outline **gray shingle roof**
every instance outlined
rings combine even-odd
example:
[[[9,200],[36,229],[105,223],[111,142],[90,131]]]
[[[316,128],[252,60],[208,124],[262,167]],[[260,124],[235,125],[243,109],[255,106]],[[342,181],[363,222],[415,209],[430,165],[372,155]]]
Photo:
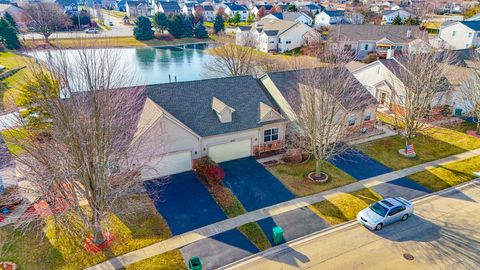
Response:
[[[279,31],[277,30],[271,30],[267,31],[264,31],[264,33],[268,36],[277,36],[277,35]]]
[[[341,10],[326,10],[324,11],[328,16],[333,17],[344,17],[345,15],[345,11]]]
[[[164,11],[169,11],[173,12],[181,10],[180,5],[179,7],[178,2],[172,2],[174,1],[169,2],[163,1],[159,1],[158,4],[161,5]]]
[[[202,137],[245,130],[260,127],[259,107],[259,103],[262,102],[270,106],[274,106],[265,93],[256,79],[251,76],[241,76],[237,77],[232,77],[183,82],[150,85],[146,86],[145,92],[146,96],[159,105],[195,132]],[[227,105],[235,109],[232,116],[232,122],[228,123],[221,123],[216,114],[211,107],[213,97],[217,98]]]
[[[372,25],[368,24],[362,25],[352,25],[347,24],[343,25],[339,25],[331,26],[329,32],[329,37],[341,40],[356,41],[365,40],[377,41],[381,39],[386,38],[395,43],[407,43],[416,39],[423,39],[427,36],[425,32],[420,29],[420,26],[400,25]],[[410,38],[406,37],[409,30],[411,34]]]
[[[267,73],[268,77],[272,80],[278,89],[291,105],[295,106],[294,102],[295,103],[299,96],[299,84],[311,85],[310,79],[308,74],[311,74],[312,70],[306,69],[302,70],[298,70],[277,72]],[[357,104],[358,108],[364,108],[371,104],[375,104],[378,102],[359,81],[349,72],[348,73],[349,80],[353,81],[351,93],[353,93],[361,99],[361,103]],[[320,68],[316,68],[314,72],[319,74],[314,75],[321,75],[324,69]],[[338,101],[344,106],[349,106],[342,100]],[[338,70],[340,73],[340,68]]]

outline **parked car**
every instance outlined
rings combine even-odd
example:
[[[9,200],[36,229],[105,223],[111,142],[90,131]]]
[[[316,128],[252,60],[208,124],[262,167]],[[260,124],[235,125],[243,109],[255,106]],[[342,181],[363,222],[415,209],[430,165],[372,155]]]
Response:
[[[110,21],[109,24],[109,26],[114,26],[113,22]]]
[[[85,33],[98,33],[98,30],[94,28],[89,28],[85,30]]]
[[[401,197],[396,197],[394,198],[387,198],[373,204],[359,212],[356,217],[358,221],[366,227],[371,230],[380,230],[386,225],[399,221],[404,221],[408,219],[413,213],[413,206],[411,202]]]

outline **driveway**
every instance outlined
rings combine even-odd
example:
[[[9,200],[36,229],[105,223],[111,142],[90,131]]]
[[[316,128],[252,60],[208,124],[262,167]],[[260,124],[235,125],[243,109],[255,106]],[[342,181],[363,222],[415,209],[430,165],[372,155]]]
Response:
[[[170,176],[168,180],[163,179],[146,181],[144,185],[149,195],[154,202],[156,208],[166,221],[173,235],[177,235],[226,219],[226,216],[207,190],[193,172],[186,172]],[[258,252],[258,250],[239,230],[235,229],[197,242],[186,246],[181,249],[182,255],[187,263],[190,257],[195,256],[199,256],[208,269],[210,269],[225,265],[234,261]]]
[[[372,232],[357,223],[352,225],[342,226],[340,230],[332,230],[327,233],[316,235],[307,240],[290,243],[288,247],[273,249],[263,256],[259,255],[243,263],[228,269],[346,269],[466,269],[477,269],[480,264],[480,235],[478,231],[478,213],[480,209],[480,186],[474,184],[467,187],[452,190],[449,194],[438,195],[428,200],[415,204],[415,215],[404,222],[399,222],[388,226],[378,232]],[[413,260],[409,260],[404,257],[407,253],[413,255]]]
[[[224,182],[232,191],[248,211],[252,211],[296,198],[281,182],[252,157],[246,158],[220,163],[220,165],[225,171],[225,177]],[[258,221],[258,223],[271,242],[272,240],[272,228],[276,226],[282,227],[284,231],[284,239],[288,241],[314,232],[325,228],[329,226],[324,220],[320,218],[307,207],[294,210],[269,218]]]
[[[373,177],[392,172],[392,169],[382,164],[359,151],[355,149],[351,149],[343,153],[334,159],[330,160],[335,166],[360,181]],[[400,196],[407,199],[411,199],[430,193],[431,191],[406,177],[395,180],[371,188],[384,197],[391,197]]]

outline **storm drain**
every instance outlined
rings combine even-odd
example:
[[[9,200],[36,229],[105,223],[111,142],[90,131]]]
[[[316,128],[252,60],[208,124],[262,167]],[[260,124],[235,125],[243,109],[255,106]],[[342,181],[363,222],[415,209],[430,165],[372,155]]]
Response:
[[[406,260],[410,260],[408,261],[414,260],[414,256],[413,255],[408,253],[404,253],[403,256]]]

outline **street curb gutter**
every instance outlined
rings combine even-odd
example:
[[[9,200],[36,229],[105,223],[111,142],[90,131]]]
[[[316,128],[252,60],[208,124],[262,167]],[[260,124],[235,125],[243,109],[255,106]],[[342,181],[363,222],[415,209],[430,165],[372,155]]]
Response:
[[[338,231],[346,229],[359,224],[357,220],[351,220],[351,221],[330,227],[290,241],[280,245],[273,247],[269,249],[249,256],[237,261],[221,267],[217,270],[231,269],[238,268],[244,265],[249,264],[255,261],[269,256],[275,254],[282,254],[282,252],[288,252],[294,247],[310,241],[323,236],[334,233]],[[480,178],[476,178],[467,182],[442,190],[424,195],[420,197],[414,199],[411,201],[415,204],[418,204],[424,202],[433,198],[437,196],[447,194],[468,187],[468,186],[480,184]]]

